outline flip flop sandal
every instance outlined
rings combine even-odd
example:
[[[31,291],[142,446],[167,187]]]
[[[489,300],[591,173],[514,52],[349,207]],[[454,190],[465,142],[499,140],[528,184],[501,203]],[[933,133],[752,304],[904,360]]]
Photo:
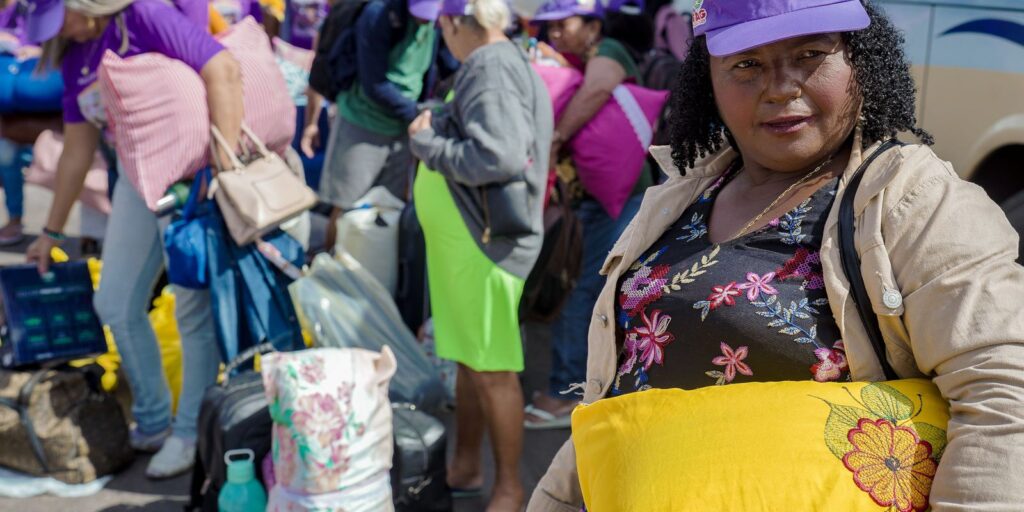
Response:
[[[540,419],[542,421],[536,422],[524,421],[524,428],[528,430],[548,430],[565,429],[571,427],[571,413],[561,416],[556,416],[531,404],[525,407],[524,411],[527,415],[531,415]]]
[[[12,229],[13,233],[8,235],[0,235],[0,247],[6,247],[20,244],[22,242],[26,239],[26,237],[22,229],[18,229],[13,231]]]
[[[451,497],[456,500],[477,498],[483,495],[483,491],[481,487],[473,488],[457,488],[449,487]]]

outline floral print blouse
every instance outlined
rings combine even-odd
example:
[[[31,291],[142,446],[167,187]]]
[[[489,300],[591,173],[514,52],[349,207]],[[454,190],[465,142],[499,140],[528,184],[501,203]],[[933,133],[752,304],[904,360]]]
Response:
[[[801,204],[762,229],[719,245],[709,242],[707,222],[720,189],[739,172],[735,166],[698,198],[660,239],[623,275],[618,285],[616,325],[622,345],[617,376],[611,396],[653,387],[690,389],[731,383],[814,379],[821,382],[850,380],[843,345],[826,297],[819,253],[826,219],[835,197],[836,180],[830,182]]]

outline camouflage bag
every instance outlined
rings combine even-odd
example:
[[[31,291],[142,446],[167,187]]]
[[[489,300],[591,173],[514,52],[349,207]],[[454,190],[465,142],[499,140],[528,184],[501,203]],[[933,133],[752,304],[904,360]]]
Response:
[[[121,469],[132,461],[134,453],[129,444],[128,428],[122,411],[115,398],[101,389],[98,375],[87,368],[79,369],[68,368],[59,370],[42,370],[34,372],[0,371],[0,465],[34,476],[48,476],[69,484],[86,483]]]

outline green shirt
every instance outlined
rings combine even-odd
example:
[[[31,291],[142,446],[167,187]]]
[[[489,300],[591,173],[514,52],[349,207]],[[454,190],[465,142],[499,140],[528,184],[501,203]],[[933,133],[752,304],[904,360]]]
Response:
[[[627,80],[632,79],[632,81],[638,85],[642,85],[638,67],[630,53],[623,44],[612,38],[605,37],[598,43],[596,55],[609,58],[615,61],[621,65],[625,71]],[[654,180],[649,163],[645,161],[637,182],[631,193],[631,197],[638,194],[642,194],[648,188],[654,185]]]
[[[410,20],[404,37],[390,50],[386,78],[398,88],[403,96],[412,100],[418,99],[423,91],[424,77],[431,66],[436,35],[433,24],[423,24]],[[350,90],[340,94],[337,102],[340,114],[345,120],[369,131],[387,136],[399,136],[407,130],[407,121],[393,117],[392,113],[368,97],[358,81]]]
[[[611,38],[605,37],[598,43],[596,55],[609,58],[615,61],[621,65],[625,71],[627,79],[631,79],[638,85],[642,85],[640,76],[638,66],[628,50],[623,44],[616,40]]]

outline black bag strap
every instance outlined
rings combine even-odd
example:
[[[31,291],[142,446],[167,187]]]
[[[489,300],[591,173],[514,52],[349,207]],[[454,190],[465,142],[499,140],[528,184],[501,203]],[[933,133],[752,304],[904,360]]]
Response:
[[[49,474],[51,470],[46,457],[42,442],[37,434],[29,412],[29,408],[31,404],[31,396],[38,384],[51,374],[51,370],[45,369],[33,373],[29,379],[20,389],[17,399],[0,398],[0,404],[16,411],[28,438],[30,446],[42,468],[44,473]]]
[[[854,201],[858,187],[866,170],[876,159],[889,149],[904,145],[899,140],[891,139],[882,144],[876,151],[866,158],[851,178],[841,200],[839,214],[839,240],[841,260],[844,273],[850,285],[852,298],[887,380],[897,380],[899,377],[888,361],[883,336],[880,329],[878,319],[872,308],[869,296],[866,289],[860,267],[861,261],[855,246],[854,234],[855,224]]]
[[[226,365],[224,371],[224,378],[223,385],[226,386],[231,378],[237,371],[242,366],[254,360],[257,355],[261,355],[277,351],[272,343],[266,342],[250,347],[239,354]]]

